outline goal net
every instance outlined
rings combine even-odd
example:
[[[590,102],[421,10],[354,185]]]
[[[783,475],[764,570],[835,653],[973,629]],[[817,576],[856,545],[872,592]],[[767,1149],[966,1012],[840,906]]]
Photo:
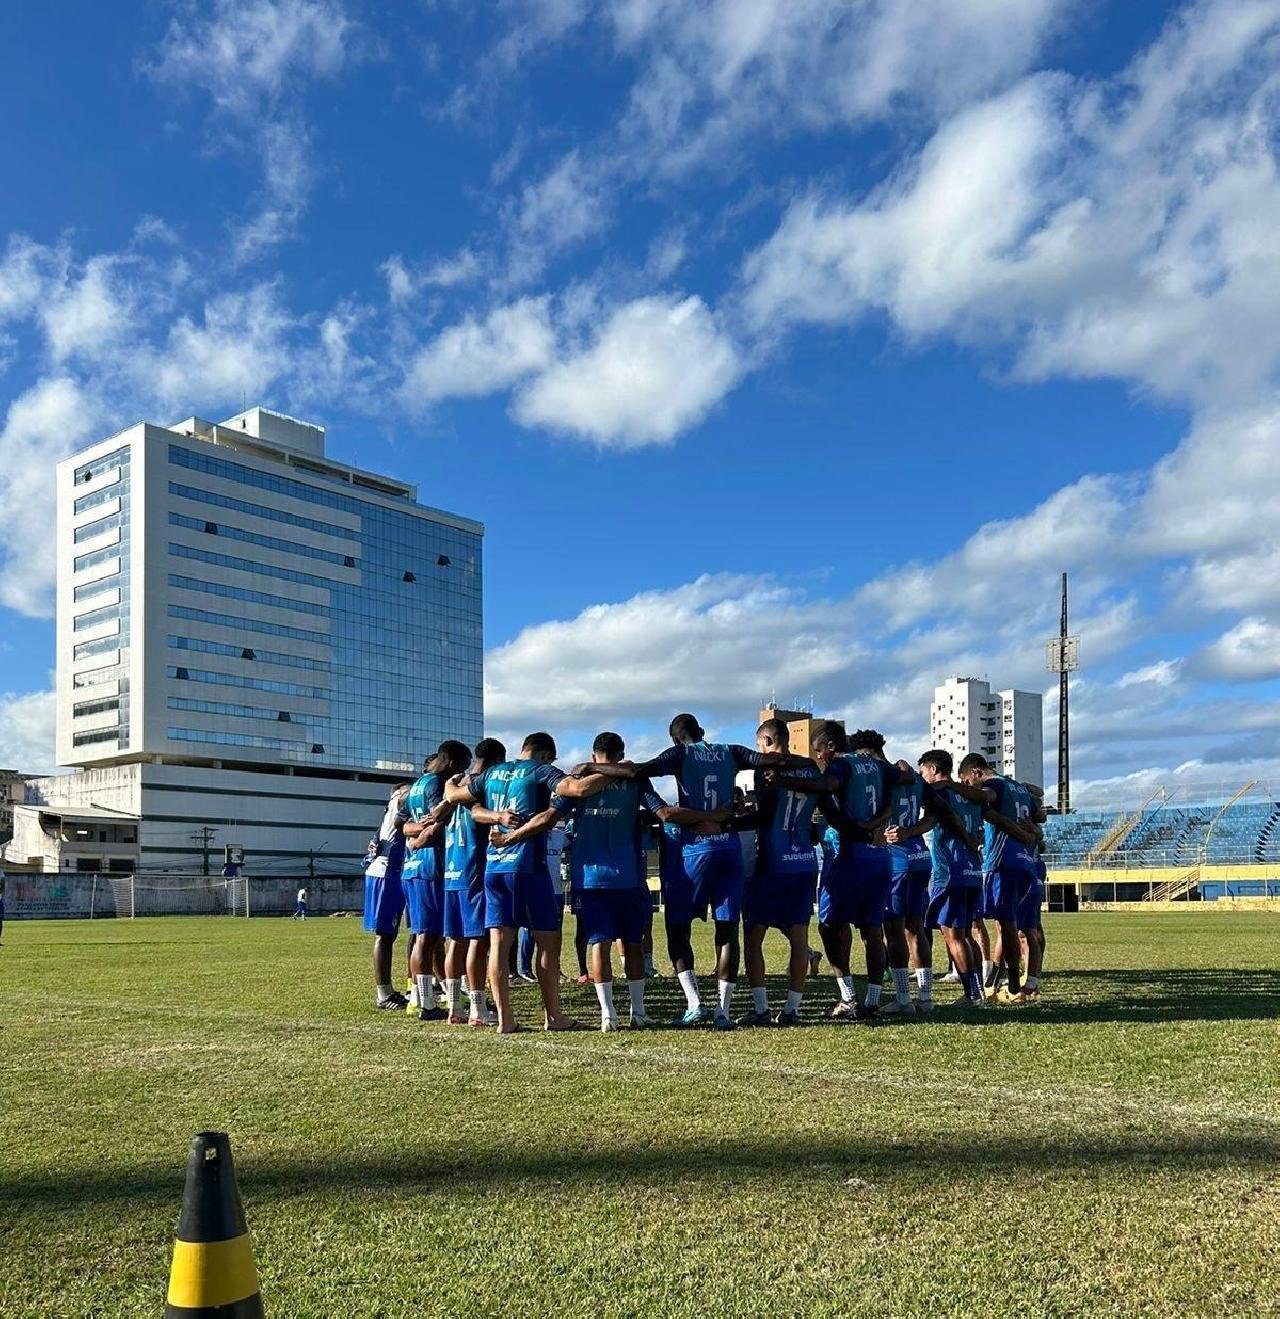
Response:
[[[343,912],[359,912],[363,902],[363,875],[289,876],[244,876],[233,878],[195,874],[140,874],[108,878],[116,916],[129,918],[157,915],[228,915],[244,917],[289,916],[297,911],[299,891],[305,889],[308,914],[315,916]],[[96,915],[110,915],[99,886]]]

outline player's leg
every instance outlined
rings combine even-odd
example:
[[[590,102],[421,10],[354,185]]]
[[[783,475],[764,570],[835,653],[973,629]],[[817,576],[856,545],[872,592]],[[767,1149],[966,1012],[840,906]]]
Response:
[[[910,906],[912,873],[909,856],[900,847],[889,848],[891,868],[890,886],[884,921],[885,947],[887,963],[893,980],[895,996],[883,1009],[887,1015],[914,1015],[910,992],[910,950],[906,934],[906,923]]]
[[[497,1030],[499,1034],[512,1033],[517,1029],[511,1006],[509,957],[516,937],[516,926],[490,928],[489,933],[490,946],[489,961],[490,989],[497,1014]]]
[[[986,882],[985,877],[979,901],[979,912],[972,923],[970,930],[970,937],[978,949],[981,963],[979,971],[985,987],[989,977],[994,976],[995,963],[992,957],[991,943],[983,916],[986,906],[985,896]]]
[[[444,893],[443,930],[445,947],[444,954],[443,981],[447,1003],[448,1025],[466,1024],[467,1017],[461,1010],[462,989],[466,973],[469,943],[465,931],[462,906],[467,894],[461,891],[449,890]]]
[[[563,898],[545,871],[519,874],[515,877],[517,915],[522,925],[530,929],[536,949],[535,970],[544,1008],[544,1028],[549,1031],[578,1029],[580,1024],[562,1013],[560,998],[563,907]]]
[[[741,959],[740,933],[743,892],[745,883],[742,852],[735,839],[733,847],[721,847],[710,852],[712,860],[707,877],[707,899],[712,911],[717,959],[717,1005],[713,1020],[715,1029],[725,1030],[733,1028],[732,1005]]]
[[[578,924],[587,943],[590,976],[595,988],[601,1012],[601,1031],[612,1034],[620,1029],[614,998],[614,991],[611,946],[617,932],[609,899],[613,895],[603,892],[587,891],[582,894]]]
[[[654,905],[647,882],[642,885],[643,933],[642,945],[644,974],[647,978],[657,975],[654,959],[654,939],[653,935],[654,915]]]
[[[677,873],[669,874],[664,881],[664,919],[668,951],[677,979],[686,998],[687,1008],[671,1022],[676,1027],[700,1026],[710,1021],[710,1014],[702,1002],[696,976],[691,936],[694,913],[694,884],[688,868],[692,861],[687,861]]]
[[[917,992],[917,1012],[926,1014],[932,1011],[933,1004],[932,987],[933,977],[932,958],[933,954],[932,937],[921,914],[913,914],[905,921],[905,931],[910,953],[910,966],[916,980]]]
[[[374,936],[372,948],[372,967],[376,1006],[382,1010],[403,1010],[407,1004],[405,997],[396,991],[392,982],[394,946],[403,911],[403,891],[399,876],[366,875],[363,926],[366,932]]]
[[[768,926],[768,896],[773,882],[757,870],[745,885],[742,908],[743,948],[743,963],[753,1001],[752,1010],[739,1018],[739,1025],[750,1027],[773,1024],[768,1005],[764,943]]]
[[[535,967],[535,949],[533,933],[528,927],[523,926],[519,928],[517,954],[517,978],[526,983],[532,983],[536,980]]]
[[[785,931],[789,946],[788,975],[788,989],[783,1008],[779,1012],[776,1023],[781,1026],[799,1025],[799,1014],[810,964],[809,933],[809,924],[807,920],[802,923],[795,923],[786,927]]]

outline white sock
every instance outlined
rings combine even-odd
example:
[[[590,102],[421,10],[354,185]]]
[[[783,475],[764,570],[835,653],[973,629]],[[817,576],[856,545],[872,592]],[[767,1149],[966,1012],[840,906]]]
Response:
[[[892,968],[892,974],[894,981],[897,1000],[900,1004],[906,1005],[911,1002],[910,989],[910,974],[908,968]]]
[[[928,1001],[932,999],[933,968],[921,968],[916,970],[916,978],[920,1000]]]
[[[627,981],[631,1005],[631,1013],[636,1016],[645,1016],[645,1010],[644,997],[646,981],[641,979]]]
[[[1038,988],[1039,978],[1035,976],[1026,976],[1024,982],[1024,989],[1030,991]]]
[[[717,980],[718,992],[719,1011],[725,1015],[729,1015],[732,997],[736,987],[736,982]]]
[[[376,985],[376,1002],[380,1004],[387,1001],[395,992],[391,983],[384,983]]]
[[[595,988],[600,1005],[602,1020],[616,1019],[616,1011],[613,998],[613,981],[595,983]]]
[[[854,984],[852,976],[836,976],[837,983],[842,1001],[845,1003],[851,1003],[855,1001],[855,995]]]
[[[798,1012],[803,998],[803,991],[788,990],[786,1000],[785,1011],[789,1013]]]
[[[866,989],[866,993],[864,1002],[867,1007],[879,1006],[881,995],[881,985],[868,983]]]
[[[416,1005],[422,1008],[428,1008],[435,1005],[432,990],[432,977],[428,975],[415,976],[415,984]]]
[[[487,996],[485,988],[472,989],[468,986],[466,990],[470,1001],[470,1015],[474,1018],[480,1018],[484,1016],[487,1008]]]
[[[701,1007],[701,1000],[696,975],[692,970],[678,972],[678,980],[686,996],[688,1008],[692,1010]]]
[[[460,979],[446,978],[444,982],[446,1000],[451,1014],[457,1012],[460,1006],[462,983]]]
[[[760,987],[752,987],[752,991],[753,1005],[756,1013],[768,1013],[768,998],[767,987],[762,986]]]

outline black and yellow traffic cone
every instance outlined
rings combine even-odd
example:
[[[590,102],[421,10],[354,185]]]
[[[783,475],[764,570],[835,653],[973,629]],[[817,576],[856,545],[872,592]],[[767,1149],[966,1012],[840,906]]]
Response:
[[[189,1319],[195,1316],[222,1319],[261,1319],[263,1310],[249,1236],[235,1177],[229,1139],[226,1133],[205,1132],[195,1135],[187,1161],[184,1192],[174,1248],[165,1312],[166,1319]]]

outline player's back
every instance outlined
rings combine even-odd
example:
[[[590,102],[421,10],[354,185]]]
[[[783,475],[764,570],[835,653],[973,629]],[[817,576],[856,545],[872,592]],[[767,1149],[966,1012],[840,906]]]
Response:
[[[762,789],[757,782],[757,800],[761,817],[758,833],[758,873],[783,874],[815,870],[817,864],[813,841],[813,813],[818,800],[818,792],[806,793],[789,789],[779,790]],[[810,762],[788,770],[791,777],[818,779],[822,776],[816,765]]]
[[[731,804],[733,800],[737,766],[731,748],[725,744],[699,742],[685,745],[683,758],[677,777],[680,804],[694,810],[714,811]]]
[[[469,806],[457,806],[445,829],[444,877],[447,888],[468,889],[483,876],[488,827],[476,825]]]
[[[889,811],[889,823],[902,829],[914,827],[920,820],[923,809],[925,786],[922,777],[913,773],[910,777],[892,786],[888,791]],[[919,854],[927,850],[923,838],[916,836],[894,845],[909,854]]]
[[[481,777],[483,782],[483,805],[496,812],[511,810],[526,819],[546,810],[550,802],[551,786],[562,774],[539,761],[524,759],[499,764],[488,768]],[[490,870],[508,872],[540,870],[546,863],[546,841],[545,833],[507,847],[495,846],[490,835],[486,864]]]
[[[965,887],[977,887],[981,885],[981,856],[970,850],[961,838],[940,822],[930,836],[934,882]],[[982,808],[956,792],[950,785],[938,784],[933,789],[952,809],[969,836],[980,843],[982,836]]]
[[[984,821],[984,847],[983,866],[987,874],[1001,868],[1030,868],[1031,857],[1026,845],[989,821]],[[1032,814],[1031,795],[1021,784],[1005,776],[995,775],[985,780],[983,785],[996,793],[994,809],[1006,818],[1021,823],[1029,820]]]
[[[640,786],[635,780],[615,780],[600,792],[580,800],[573,812],[572,872],[574,888],[630,888],[637,886],[639,850],[637,845],[641,796]]]

